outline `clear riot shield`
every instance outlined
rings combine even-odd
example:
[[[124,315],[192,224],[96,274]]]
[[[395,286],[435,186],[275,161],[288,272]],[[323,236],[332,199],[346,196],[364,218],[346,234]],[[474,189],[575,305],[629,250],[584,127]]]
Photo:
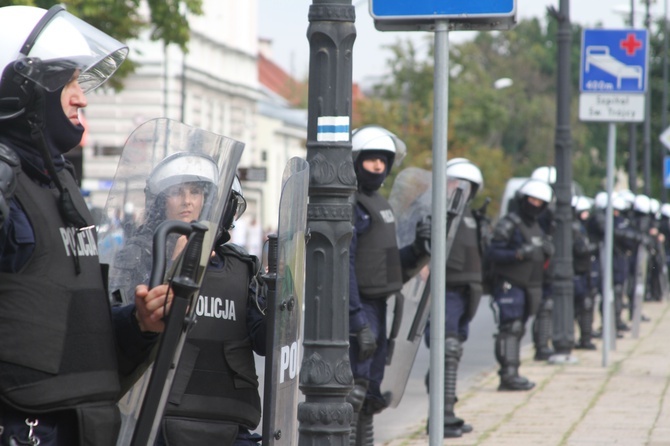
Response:
[[[634,293],[632,297],[634,307],[632,323],[632,336],[636,339],[639,335],[639,330],[641,318],[641,312],[647,285],[647,280],[649,256],[648,248],[641,243],[638,248],[637,253],[635,276],[635,282]]]
[[[299,396],[299,374],[302,352],[305,270],[305,242],[309,173],[308,163],[302,158],[292,158],[285,167],[282,184],[276,245],[269,248],[268,263],[268,273],[275,277],[274,292],[269,292],[267,307],[268,335],[268,348],[265,360],[265,374],[263,416],[263,445],[283,445],[290,446],[298,444],[298,430],[297,411]]]
[[[394,311],[389,312],[387,324],[390,330],[387,362],[381,387],[381,391],[389,407],[397,407],[403,395],[411,369],[423,336],[430,308],[430,274],[429,265],[428,264],[403,286],[400,294],[394,297]],[[389,200],[396,217],[396,228],[398,244],[401,248],[414,242],[416,223],[431,213],[432,187],[432,173],[422,169],[411,167],[400,172],[396,177]],[[448,229],[446,242],[448,258],[450,248],[469,198],[471,185],[468,181],[449,178],[447,186]]]
[[[169,272],[164,279],[158,275],[158,282],[170,281],[186,262],[180,254],[184,251],[194,255],[192,242],[185,247],[187,239],[185,232],[168,234],[163,249],[163,259],[153,259],[153,239],[156,229],[166,222],[176,222],[187,227],[189,222],[196,221],[205,229],[201,247],[195,257],[191,257],[194,284],[199,286],[215,240],[218,226],[244,146],[241,142],[167,119],[155,119],[140,125],[129,137],[124,147],[107,201],[100,228],[99,247],[101,262],[109,265],[109,284],[110,298],[113,305],[122,305],[134,302],[134,287],[140,283],[149,284],[154,260],[162,260]],[[119,404],[122,412],[123,424],[119,439],[119,445],[129,445],[152,371],[145,363],[124,385],[125,394]],[[171,359],[176,365],[181,349],[179,345]],[[165,386],[167,394],[172,378],[168,375]],[[166,337],[167,331],[161,337],[161,347]],[[191,312],[196,305],[190,305]]]

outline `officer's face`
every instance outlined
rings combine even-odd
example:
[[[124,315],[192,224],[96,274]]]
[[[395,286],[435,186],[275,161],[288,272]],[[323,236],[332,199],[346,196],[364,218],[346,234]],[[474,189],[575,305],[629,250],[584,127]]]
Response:
[[[76,126],[81,125],[79,118],[79,109],[87,106],[87,100],[78,82],[79,71],[77,71],[63,89],[61,96],[61,104],[64,112],[72,124]]]
[[[531,196],[527,197],[527,199],[530,204],[535,207],[541,207],[544,203],[543,201],[534,197],[530,197]]]
[[[376,158],[378,157],[374,157],[372,158],[368,158],[362,161],[362,167],[366,170],[372,173],[379,174],[384,173],[386,169],[386,163],[383,157]]]
[[[184,183],[186,184],[176,185],[169,188],[166,194],[166,218],[169,220],[180,220],[187,223],[199,219],[204,201],[204,190],[202,186],[196,183]]]

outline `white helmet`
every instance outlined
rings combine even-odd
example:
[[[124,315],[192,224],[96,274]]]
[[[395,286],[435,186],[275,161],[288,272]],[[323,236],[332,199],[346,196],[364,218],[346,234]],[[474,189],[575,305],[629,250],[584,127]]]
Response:
[[[607,207],[609,199],[608,194],[606,191],[602,191],[597,193],[594,199],[594,204],[597,209],[604,209]]]
[[[654,198],[650,198],[650,213],[654,215],[655,215],[659,212],[660,208],[660,201]]]
[[[627,209],[632,209],[635,201],[636,195],[630,190],[626,189],[618,192],[617,191],[617,195],[621,196],[626,202],[627,204]]]
[[[663,217],[670,218],[670,204],[668,203],[663,203],[660,208],[660,212]]]
[[[147,181],[145,191],[148,203],[156,199],[154,198],[174,185],[192,182],[201,182],[206,184],[210,189],[218,184],[218,169],[216,164],[213,159],[206,155],[192,152],[178,152],[170,155],[158,163],[153,169]]]
[[[640,213],[647,214],[651,213],[651,201],[649,197],[643,194],[635,195],[635,199],[633,203],[633,210]]]
[[[550,185],[545,181],[531,178],[521,185],[517,192],[518,196],[532,197],[540,200],[548,204],[552,202],[553,198],[553,191]]]
[[[387,172],[389,172],[393,166],[399,166],[404,158],[407,150],[404,142],[391,132],[380,126],[370,125],[353,130],[352,135],[352,154],[354,162],[362,152],[383,152],[388,158]]]
[[[618,194],[615,194],[612,198],[612,208],[615,210],[620,211],[622,212],[627,210],[628,208],[628,204],[625,198]]]
[[[535,169],[532,173],[530,178],[544,181],[550,184],[555,184],[557,176],[556,172],[556,168],[553,166],[543,166]]]
[[[127,56],[128,48],[111,37],[65,11],[63,6],[57,5],[47,10],[35,7],[21,6],[9,6],[0,8],[0,40],[2,47],[0,54],[0,68],[3,74],[0,86],[4,94],[8,87],[7,83],[12,81],[16,82],[17,76],[31,80],[48,91],[54,91],[68,83],[75,72],[79,69],[79,84],[84,92],[88,92],[105,82],[117,69]]]
[[[580,213],[584,211],[588,211],[592,208],[592,204],[589,198],[585,196],[573,196],[572,201],[572,206],[576,213]]]
[[[470,196],[470,199],[474,198],[477,192],[484,187],[484,181],[480,169],[474,164],[465,158],[455,158],[446,162],[446,175],[449,177],[466,180],[472,183],[473,185]]]

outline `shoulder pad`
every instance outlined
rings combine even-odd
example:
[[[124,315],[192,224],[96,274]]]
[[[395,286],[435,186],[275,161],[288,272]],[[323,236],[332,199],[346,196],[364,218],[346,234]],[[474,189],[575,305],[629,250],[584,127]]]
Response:
[[[493,234],[493,240],[507,241],[509,240],[518,224],[519,223],[515,220],[519,218],[516,214],[509,214],[500,220],[499,220],[494,229]]]
[[[237,245],[233,243],[227,243],[219,246],[219,251],[220,255],[225,256],[231,256],[236,258],[248,264],[251,269],[252,276],[256,276],[260,271],[261,267],[261,263],[258,257],[247,252],[246,249],[241,246]]]

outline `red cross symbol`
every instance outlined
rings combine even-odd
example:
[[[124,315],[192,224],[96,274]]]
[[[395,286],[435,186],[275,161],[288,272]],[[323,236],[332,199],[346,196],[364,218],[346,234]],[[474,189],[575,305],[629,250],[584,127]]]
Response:
[[[620,41],[620,47],[626,51],[626,56],[634,56],[638,49],[642,48],[643,44],[641,40],[637,40],[634,33],[628,33],[625,39]]]

